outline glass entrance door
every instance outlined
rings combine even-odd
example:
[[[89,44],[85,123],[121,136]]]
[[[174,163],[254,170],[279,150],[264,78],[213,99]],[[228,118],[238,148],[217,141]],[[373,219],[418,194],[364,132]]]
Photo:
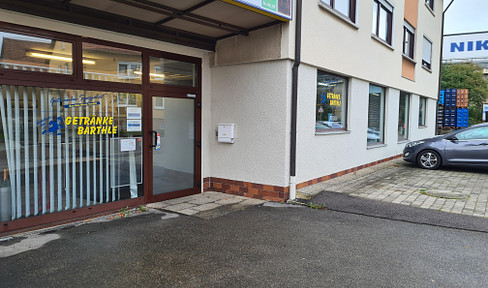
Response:
[[[152,135],[152,143],[149,143],[152,154],[152,195],[157,197],[158,195],[167,194],[178,191],[182,192],[187,191],[189,195],[195,189],[195,130],[194,99],[161,97],[152,97],[152,129],[150,132]]]

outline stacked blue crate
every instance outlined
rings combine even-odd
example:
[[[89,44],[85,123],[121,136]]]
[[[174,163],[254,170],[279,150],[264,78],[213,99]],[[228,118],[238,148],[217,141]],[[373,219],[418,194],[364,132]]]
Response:
[[[468,127],[469,117],[469,108],[458,108],[457,111],[457,115],[456,120],[457,118],[456,125],[459,128],[465,127]]]
[[[444,105],[445,94],[445,90],[441,90],[439,99],[438,104],[440,105]]]
[[[457,121],[457,109],[455,108],[445,108],[444,113],[444,127],[456,127]],[[447,101],[447,98],[446,99]]]
[[[447,89],[444,96],[444,102],[445,108],[456,108],[457,96],[457,89]]]

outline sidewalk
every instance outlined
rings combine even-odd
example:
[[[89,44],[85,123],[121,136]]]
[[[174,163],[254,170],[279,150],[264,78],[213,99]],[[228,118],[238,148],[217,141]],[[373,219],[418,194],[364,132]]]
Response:
[[[147,207],[162,210],[179,213],[184,215],[193,216],[205,219],[209,219],[221,216],[236,211],[245,209],[249,207],[265,203],[267,201],[240,196],[210,191],[184,197],[148,204]]]
[[[28,235],[0,243],[0,251],[28,247],[32,249],[0,258],[0,287],[232,287],[484,287],[488,281],[486,270],[488,263],[487,229],[477,232],[460,228],[452,228],[401,221],[294,205],[266,203],[207,220],[192,216],[151,209],[147,212],[133,213],[128,217],[102,222],[93,221],[88,224],[35,235]],[[467,224],[474,222],[487,226],[485,219],[445,213],[357,198],[346,202],[373,202],[382,208],[399,210],[397,215],[405,215],[404,210],[420,210],[424,213],[406,214],[415,217],[420,214],[434,214],[448,218],[467,218]],[[344,198],[352,198],[343,193]]]
[[[296,193],[300,198],[309,199],[322,191],[326,191],[344,193],[351,196],[377,200],[385,202],[466,215],[482,217],[488,217],[488,169],[476,168],[451,168],[443,167],[438,170],[427,170],[418,168],[410,163],[396,159],[374,166],[301,189]]]

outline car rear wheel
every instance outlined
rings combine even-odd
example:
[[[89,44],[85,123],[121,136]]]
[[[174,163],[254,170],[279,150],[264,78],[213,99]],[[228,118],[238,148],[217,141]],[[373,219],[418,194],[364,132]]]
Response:
[[[417,162],[420,167],[426,169],[432,169],[430,170],[437,169],[441,164],[441,160],[440,155],[436,152],[432,150],[426,150],[419,153],[417,160]]]

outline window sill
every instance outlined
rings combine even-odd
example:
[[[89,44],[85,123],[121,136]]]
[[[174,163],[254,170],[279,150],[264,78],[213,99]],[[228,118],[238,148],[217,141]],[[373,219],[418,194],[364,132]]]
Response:
[[[337,131],[323,132],[315,132],[315,134],[316,136],[321,135],[336,135],[345,134],[349,134],[352,132],[349,130],[335,130]]]
[[[410,62],[415,65],[417,64],[417,63],[414,59],[403,53],[402,54],[403,59],[404,59]]]
[[[430,73],[432,73],[432,70],[429,68],[423,65],[422,64],[422,68]]]
[[[367,148],[368,150],[378,148],[387,147],[387,145],[383,143],[378,143],[380,144],[371,144],[367,146]]]
[[[425,5],[430,13],[435,17],[435,13],[434,12],[428,4],[424,2]]]
[[[359,26],[355,23],[349,18],[341,13],[338,12],[326,4],[323,3],[319,1],[319,3],[318,3],[320,7],[326,10],[333,15],[337,17],[341,20],[350,25],[356,29],[359,29]]]
[[[409,142],[411,142],[407,139],[401,139],[403,140],[398,140],[397,144],[405,144]]]
[[[419,124],[418,129],[424,129],[428,128],[428,127],[424,125],[420,125]]]
[[[411,79],[407,77],[402,75],[401,77],[404,79],[411,81],[411,82],[415,82],[415,79]]]
[[[394,51],[394,50],[393,46],[389,44],[385,41],[374,34],[371,34],[371,37],[377,41],[384,45],[393,51]]]

